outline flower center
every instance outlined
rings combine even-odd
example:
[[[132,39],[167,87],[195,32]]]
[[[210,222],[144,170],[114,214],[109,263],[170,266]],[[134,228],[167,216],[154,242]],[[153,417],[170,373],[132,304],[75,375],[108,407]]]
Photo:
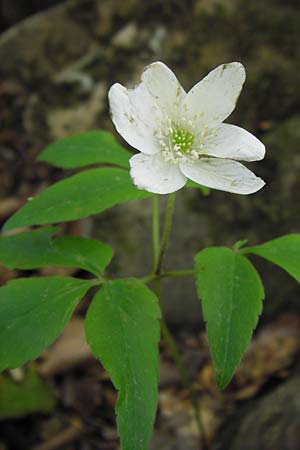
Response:
[[[203,124],[199,127],[197,120],[188,120],[184,118],[181,118],[179,123],[174,122],[171,118],[166,118],[160,125],[160,127],[156,129],[155,135],[161,147],[162,156],[165,161],[176,164],[180,162],[197,162],[204,154],[205,145],[215,134],[214,130],[210,130],[208,126]]]
[[[184,154],[188,152],[194,143],[195,142],[195,138],[194,134],[189,131],[188,131],[183,128],[177,127],[179,128],[172,129],[172,132],[170,132],[171,141],[175,149],[180,152]]]

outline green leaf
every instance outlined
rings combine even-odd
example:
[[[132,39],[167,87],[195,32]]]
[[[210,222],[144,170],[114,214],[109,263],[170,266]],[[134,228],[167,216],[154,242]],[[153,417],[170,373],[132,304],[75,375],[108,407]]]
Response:
[[[54,393],[50,388],[32,368],[27,371],[24,378],[19,382],[14,381],[7,375],[0,375],[0,419],[6,419],[10,418],[21,417],[31,413],[40,412],[50,412],[54,408],[56,401]]]
[[[28,278],[13,280],[0,289],[0,372],[5,369],[18,367],[28,361],[37,358],[47,346],[51,344],[63,330],[77,304],[91,286],[91,282],[68,277],[43,277],[39,278]]]
[[[46,227],[36,230],[21,233],[9,236],[0,236],[0,263],[9,268],[28,269],[52,265],[57,266],[77,267],[91,272],[97,275],[101,274],[110,262],[113,255],[113,251],[109,246],[98,241],[77,236],[67,236],[52,238],[53,234],[57,232],[59,228],[53,227]]]
[[[242,249],[242,253],[252,253],[258,255],[271,262],[277,265],[286,271],[300,283],[300,234],[289,234],[272,240],[260,245]]]
[[[39,155],[38,160],[47,162],[53,165],[64,168],[73,168],[98,163],[107,163],[121,166],[127,168],[129,167],[129,159],[132,155],[119,144],[110,132],[97,130],[86,132],[63,138],[52,143]]]
[[[113,168],[98,168],[85,171],[59,182],[53,185],[27,203],[8,220],[4,226],[4,230],[8,230],[14,228],[24,226],[46,224],[74,220],[86,217],[93,214],[101,212],[117,204],[134,199],[148,197],[152,195],[148,192],[135,188],[128,172],[123,169]]]
[[[78,236],[62,236],[53,240],[53,245],[54,253],[65,260],[64,265],[79,267],[97,275],[101,275],[106,267],[111,261],[113,254],[113,250],[107,245],[96,240],[85,238]]]
[[[123,450],[146,450],[151,435],[157,407],[158,359],[159,323],[160,312],[156,297],[146,286],[136,279],[109,281],[95,296],[87,313],[86,326],[87,339],[95,356],[100,360],[109,373],[114,384],[119,393],[116,409],[118,428]]]
[[[199,189],[203,192],[202,193],[204,196],[208,196],[210,194],[211,190],[211,189],[205,186],[199,184],[191,180],[188,180],[186,184],[186,187]]]
[[[223,388],[228,384],[250,340],[262,309],[262,301],[264,297],[264,290],[260,278],[252,264],[242,255],[224,247],[212,247],[203,250],[196,255],[197,286],[198,294],[202,301],[203,314],[207,329],[208,337],[218,385]]]

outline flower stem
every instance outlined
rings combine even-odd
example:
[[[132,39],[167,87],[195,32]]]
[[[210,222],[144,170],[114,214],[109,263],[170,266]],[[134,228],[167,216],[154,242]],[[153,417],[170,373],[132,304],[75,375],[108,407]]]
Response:
[[[159,273],[161,274],[151,273],[141,278],[141,281],[145,283],[149,283],[158,278],[162,279],[163,278],[171,278],[178,277],[191,276],[195,275],[196,271],[193,269],[183,269],[185,270],[167,271],[163,271]]]
[[[176,195],[175,193],[171,193],[168,198],[168,202],[167,204],[164,224],[163,233],[157,264],[155,270],[155,274],[160,274],[162,267],[164,256],[169,240],[172,225],[172,221],[174,209]]]
[[[161,279],[165,277],[176,277],[194,275],[196,271],[188,269],[186,270],[168,271],[162,272],[162,268],[165,252],[168,245],[172,224],[175,201],[175,192],[169,195],[166,211],[161,244],[158,252],[159,236],[159,200],[154,198],[153,203],[153,247],[154,273],[143,278],[144,283],[152,281],[153,285],[153,290],[156,294],[160,302],[161,295]],[[207,440],[205,430],[200,413],[197,398],[192,383],[174,339],[163,317],[161,318],[161,329],[163,337],[167,345],[179,372],[183,386],[188,390],[193,407],[196,421],[201,438],[201,450],[208,450]]]
[[[160,277],[162,278],[173,277],[192,276],[196,274],[196,271],[193,269],[185,269],[183,270],[169,271],[165,271],[161,272]]]
[[[201,441],[201,450],[208,450],[208,445],[207,438],[204,425],[201,416],[197,399],[196,393],[193,387],[188,371],[187,371],[173,336],[170,331],[166,323],[162,317],[161,322],[161,326],[162,334],[171,354],[172,357],[178,369],[183,385],[188,392],[193,406],[195,418],[200,435]]]
[[[158,264],[159,255],[160,249],[160,219],[159,212],[160,214],[159,201],[159,195],[155,194],[153,198],[153,215],[152,228],[153,250],[153,263],[154,271],[155,271]]]

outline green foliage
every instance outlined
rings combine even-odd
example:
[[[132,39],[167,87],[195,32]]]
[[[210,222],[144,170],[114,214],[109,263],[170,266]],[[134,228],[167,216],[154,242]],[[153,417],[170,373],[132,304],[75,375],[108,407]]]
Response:
[[[8,220],[4,226],[4,230],[8,230],[14,228],[23,226],[47,224],[78,219],[86,217],[93,214],[101,212],[115,205],[132,199],[143,198],[151,196],[149,192],[139,190],[133,186],[132,181],[128,172],[122,169],[116,168],[98,168],[85,171],[59,182],[53,185],[27,203]]]
[[[129,159],[132,155],[119,144],[111,133],[101,130],[86,132],[63,138],[52,143],[39,155],[38,160],[47,162],[53,165],[64,168],[73,168],[98,163],[107,163],[121,166],[122,167],[129,168]]]
[[[4,236],[0,237],[0,263],[9,268],[30,269],[51,265],[58,266],[76,267],[81,268],[97,275],[101,274],[110,262],[113,254],[112,250],[109,246],[98,241],[77,236],[66,236],[53,238],[53,236],[59,229],[55,227],[45,227],[37,230],[20,233],[9,236]]]
[[[17,417],[21,417],[34,412],[49,412],[54,408],[56,401],[55,395],[48,385],[44,382],[38,374],[32,368],[27,371],[24,378],[19,382],[14,381],[7,375],[0,375],[0,419],[4,419]]]
[[[79,301],[91,287],[106,282],[93,298],[86,317],[86,335],[92,351],[108,371],[114,385],[119,392],[116,406],[117,422],[123,450],[146,450],[151,436],[158,401],[158,351],[160,311],[156,296],[138,279],[124,279],[108,281],[100,277],[111,260],[113,252],[109,246],[95,240],[74,236],[55,236],[59,229],[55,225],[0,238],[0,262],[9,268],[30,269],[51,265],[78,267],[97,275],[98,280],[81,280],[69,277],[27,278],[12,281],[0,289],[0,370],[17,367],[39,356],[47,346],[51,344],[62,331]],[[195,256],[197,288],[202,305],[218,385],[222,388],[228,384],[249,342],[261,311],[264,289],[256,270],[243,254],[251,253],[256,254],[278,265],[300,282],[300,235],[291,234],[257,246],[244,248],[246,240],[236,242],[232,249],[214,246],[200,252]],[[48,146],[38,159],[66,169],[93,164],[107,164],[121,166],[89,169],[57,183],[32,199],[8,220],[4,229],[35,225],[53,224],[87,217],[129,200],[151,197],[151,193],[135,188],[128,171],[130,154],[106,131],[93,131],[62,139]],[[51,409],[54,403],[53,397],[34,372],[30,372],[22,385],[17,385],[7,377],[0,377],[0,417],[12,417],[31,411]],[[162,258],[167,244],[172,210],[167,208],[160,249],[159,214],[154,215],[154,253],[161,252]],[[211,190],[189,180],[185,186],[202,190],[203,195],[208,195]],[[191,270],[174,271],[172,275],[189,274]],[[156,278],[151,273],[142,280]],[[159,275],[170,276],[171,272]]]
[[[37,358],[47,346],[51,344],[63,330],[77,304],[91,286],[89,281],[66,277],[42,277],[29,279],[25,278],[11,281],[5,286],[0,289],[0,372],[5,369],[18,367],[28,361]]]
[[[211,353],[215,368],[218,386],[224,388],[229,382],[249,342],[262,309],[262,301],[264,297],[264,291],[262,283],[255,269],[249,261],[242,255],[227,248],[221,247],[213,247],[205,249],[196,255],[197,286],[198,294],[201,299],[204,318],[206,324]]]
[[[116,408],[118,427],[123,450],[145,450],[151,435],[157,404],[159,324],[160,312],[155,295],[139,281],[134,279],[110,281],[96,294],[88,311],[86,322],[86,329],[87,339],[95,356],[100,360],[109,373],[114,384],[119,393]]]
[[[271,262],[279,266],[286,271],[300,283],[300,234],[290,234],[272,240],[260,245],[245,248],[241,251],[244,253],[252,253],[258,255]]]

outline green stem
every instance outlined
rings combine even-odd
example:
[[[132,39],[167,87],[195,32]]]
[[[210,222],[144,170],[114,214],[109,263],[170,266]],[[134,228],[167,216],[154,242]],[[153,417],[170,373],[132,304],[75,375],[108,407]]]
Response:
[[[191,276],[195,275],[196,271],[192,269],[183,269],[185,270],[168,271],[164,271],[159,274],[153,273],[152,273],[141,278],[141,281],[145,283],[149,283],[158,278],[162,279],[163,278],[169,278],[178,277]]]
[[[195,418],[200,435],[201,441],[201,450],[208,450],[209,446],[208,445],[206,433],[204,425],[202,420],[195,390],[194,390],[191,379],[182,359],[180,352],[179,352],[175,341],[166,323],[162,317],[161,322],[161,326],[162,334],[170,352],[173,359],[178,369],[183,385],[188,392],[193,406]]]
[[[183,384],[189,391],[190,387],[189,378],[184,365],[180,354],[177,348],[177,346],[173,337],[164,319],[162,317],[161,322],[161,326],[162,334],[164,338],[170,352],[177,366],[179,372],[182,379]]]
[[[160,219],[159,212],[160,214],[159,201],[159,197],[156,193],[153,198],[153,215],[152,228],[153,250],[153,262],[154,272],[158,264],[159,255],[160,247]]]
[[[93,278],[87,281],[89,282],[91,286],[99,286],[103,284],[108,281],[108,279],[103,277],[98,276],[97,278]]]
[[[188,276],[192,276],[196,274],[196,271],[193,269],[183,269],[185,270],[168,271],[164,271],[160,273],[161,278],[172,277],[179,277]]]
[[[169,195],[166,211],[162,238],[159,252],[157,252],[159,239],[159,213],[158,200],[153,200],[153,244],[154,268],[154,273],[143,278],[143,282],[153,282],[153,290],[156,294],[160,302],[161,295],[161,278],[170,277],[176,277],[194,275],[195,271],[190,269],[184,270],[162,272],[163,261],[166,249],[168,245],[172,224],[175,201],[175,192]],[[196,396],[192,383],[174,339],[166,324],[165,320],[162,317],[161,322],[161,326],[162,334],[177,367],[183,384],[189,393],[192,403],[195,415],[196,422],[200,433],[201,438],[202,450],[207,450],[208,448],[206,435],[204,426],[202,421]]]
[[[162,267],[164,256],[169,240],[172,225],[172,221],[174,209],[176,195],[175,193],[171,193],[168,198],[168,202],[167,204],[164,224],[163,233],[158,260],[155,270],[155,274],[160,274]]]

